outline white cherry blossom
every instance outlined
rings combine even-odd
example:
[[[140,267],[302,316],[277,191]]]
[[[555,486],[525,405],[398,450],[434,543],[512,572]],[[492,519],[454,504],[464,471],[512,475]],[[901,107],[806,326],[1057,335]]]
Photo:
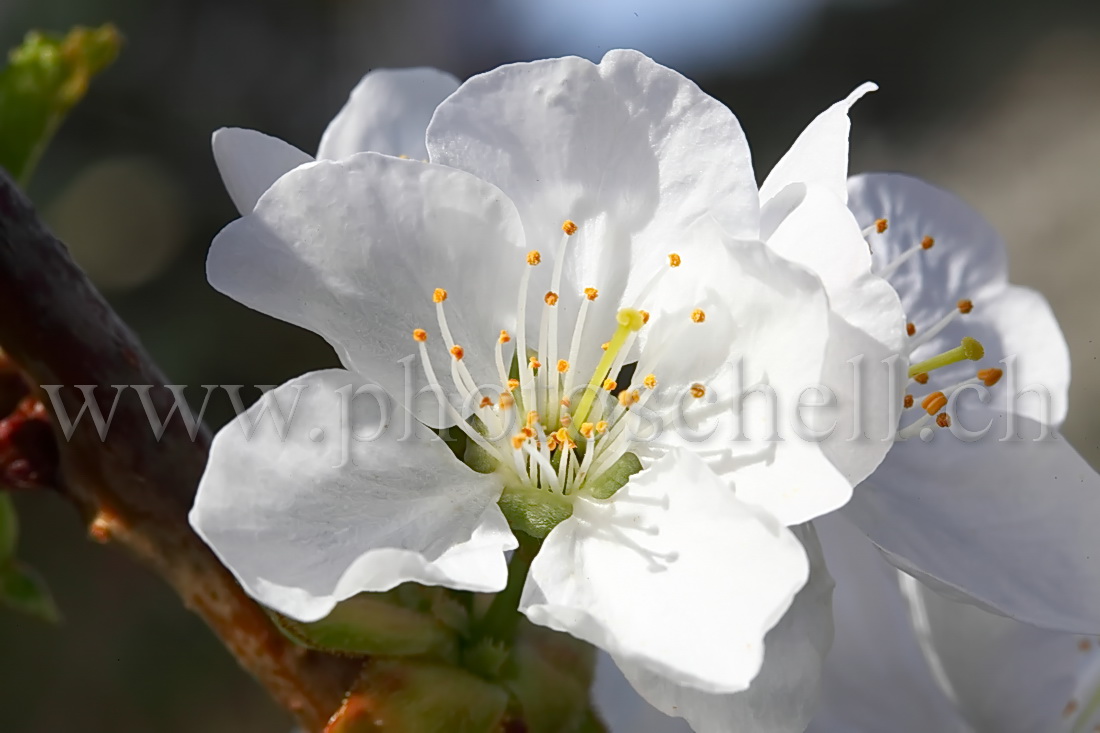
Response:
[[[1008,283],[1005,245],[990,225],[956,197],[916,179],[896,174],[873,174],[854,177],[849,184],[851,209],[868,232],[876,269],[897,288],[913,331],[909,341],[912,406],[907,409],[900,440],[843,511],[894,564],[945,594],[1041,627],[1080,633],[1100,633],[1100,532],[1100,477],[1056,431],[1066,415],[1070,365],[1067,347],[1050,307],[1039,293]],[[931,356],[947,352],[975,337],[987,354],[982,365],[960,360],[920,375]],[[925,430],[936,412],[948,430]]]
[[[821,570],[812,529],[797,526],[842,506],[887,450],[894,432],[847,447],[799,439],[785,419],[775,438],[726,443],[657,429],[678,405],[689,425],[740,407],[734,382],[766,383],[790,405],[805,387],[845,375],[850,356],[895,337],[904,321],[895,295],[871,274],[867,258],[851,255],[852,268],[824,278],[781,252],[836,243],[866,247],[840,195],[823,180],[785,185],[782,206],[762,211],[744,134],[732,113],[685,78],[635,52],[614,51],[599,64],[568,58],[505,66],[470,79],[449,95],[443,78],[406,106],[417,119],[434,107],[426,135],[427,162],[368,127],[402,123],[373,109],[405,88],[364,85],[326,133],[318,161],[258,133],[223,131],[214,139],[220,170],[243,216],[216,237],[207,262],[210,284],[243,304],[322,335],[334,348],[344,368],[307,374],[274,390],[269,401],[296,410],[285,434],[263,415],[266,399],[217,434],[191,522],[254,598],[302,622],[323,618],[341,599],[410,581],[492,593],[505,587],[505,552],[518,544],[510,528],[542,540],[519,605],[528,618],[608,650],[647,699],[704,731],[725,730],[727,696],[745,702],[744,715],[790,729],[807,718],[829,633],[828,576]],[[464,462],[433,430],[465,434]],[[871,394],[866,413],[885,414],[889,394]],[[864,286],[870,294],[865,315],[852,295]],[[814,157],[812,138],[791,155]]]

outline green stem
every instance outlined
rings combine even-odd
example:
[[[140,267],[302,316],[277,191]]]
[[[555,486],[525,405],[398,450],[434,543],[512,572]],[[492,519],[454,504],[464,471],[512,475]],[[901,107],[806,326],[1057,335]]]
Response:
[[[476,627],[475,638],[492,640],[501,643],[510,645],[514,639],[520,618],[518,607],[530,566],[541,545],[540,541],[523,532],[515,532],[520,545],[514,552],[509,564],[507,586],[495,596],[488,609]]]

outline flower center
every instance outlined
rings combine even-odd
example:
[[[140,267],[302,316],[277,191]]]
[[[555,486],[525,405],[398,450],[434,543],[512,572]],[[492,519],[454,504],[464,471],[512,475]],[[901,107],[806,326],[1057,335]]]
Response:
[[[651,315],[641,307],[667,273],[681,265],[681,256],[674,252],[634,299],[638,307],[624,307],[617,312],[615,330],[606,341],[585,326],[590,306],[600,296],[596,287],[587,287],[574,296],[561,290],[564,260],[579,226],[569,219],[562,224],[562,237],[552,271],[550,289],[542,297],[538,333],[530,333],[527,324],[532,272],[544,262],[539,250],[528,251],[518,286],[515,332],[500,331],[495,350],[496,376],[477,382],[467,368],[466,349],[454,341],[447,320],[448,291],[437,287],[431,296],[436,306],[438,331],[452,357],[450,378],[464,404],[473,407],[473,419],[467,421],[456,405],[444,404],[459,429],[494,462],[506,485],[501,505],[513,526],[539,537],[572,513],[573,499],[581,493],[600,499],[610,498],[641,465],[632,450],[640,439],[626,424],[630,411],[642,408],[658,388],[659,357],[637,367],[626,385],[618,382],[638,333],[648,324]],[[439,396],[443,393],[425,348],[429,333],[421,327],[413,331],[428,382]],[[561,303],[572,296],[580,300],[570,339],[561,339]],[[590,355],[603,351],[593,372],[578,379],[576,366],[582,354]],[[683,314],[685,327],[705,321],[705,312],[694,307]],[[706,388],[697,383],[688,391],[696,398],[704,396]],[[504,347],[514,342],[514,355],[506,359]],[[568,354],[559,354],[559,343],[569,343]],[[479,386],[492,383],[492,390]]]
[[[982,385],[990,389],[1000,380],[1003,372],[995,367],[977,370],[976,375],[927,394],[918,401],[908,392],[903,399],[903,407],[908,411],[918,404],[923,414],[897,431],[897,438],[902,440],[920,436],[926,442],[932,438],[932,425],[943,428],[951,426],[951,418],[947,411],[952,396],[966,388]],[[908,387],[928,385],[933,371],[967,360],[980,361],[986,354],[982,344],[974,338],[964,337],[957,347],[910,365],[908,371]],[[909,337],[908,351],[910,355],[937,336],[955,320],[972,312],[974,305],[970,299],[961,299],[939,319],[922,329],[912,322],[907,323],[906,330]],[[876,270],[876,274],[888,280],[906,262],[921,255],[934,247],[936,240],[930,236],[925,236],[884,266]],[[888,220],[880,217],[862,231],[870,247],[875,235],[885,232],[888,227]]]

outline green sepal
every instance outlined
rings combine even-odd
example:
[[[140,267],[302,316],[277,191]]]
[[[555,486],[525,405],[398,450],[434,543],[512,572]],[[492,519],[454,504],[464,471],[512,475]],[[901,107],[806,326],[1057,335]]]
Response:
[[[588,671],[592,668],[592,653],[584,657],[576,655],[572,664],[558,664],[563,660],[555,657],[553,649],[549,655],[531,643],[522,643],[515,648],[503,683],[512,695],[516,718],[523,720],[529,733],[578,733],[586,729],[589,713]],[[560,643],[582,645],[570,639],[562,639]]]
[[[517,487],[506,487],[498,503],[512,530],[523,532],[536,539],[544,539],[553,528],[573,514],[572,502],[556,493],[522,486]]]
[[[343,705],[330,722],[326,733],[497,733],[501,732],[509,698],[504,689],[462,670],[413,660],[373,659],[366,666],[359,681],[350,691]]]
[[[14,504],[9,494],[0,489],[0,567],[13,558],[18,540],[18,520]]]
[[[303,623],[269,610],[269,613],[283,632],[300,645],[322,651],[352,655],[383,655],[390,656],[429,655],[452,659],[456,653],[456,637],[449,629],[427,613],[400,605],[381,595],[363,593],[339,603],[329,615],[317,622]]]
[[[595,480],[588,483],[586,488],[593,497],[599,499],[608,499],[627,483],[630,477],[642,469],[641,461],[632,453],[625,453]]]
[[[7,66],[0,70],[0,165],[25,184],[50,139],[70,109],[85,95],[91,78],[109,65],[117,56],[121,43],[121,36],[113,25],[106,25],[93,29],[77,27],[64,36],[34,32],[28,33],[22,44],[10,52]]]
[[[50,623],[58,623],[62,618],[52,595],[42,578],[34,571],[19,562],[9,561],[0,568],[0,604],[20,612]]]

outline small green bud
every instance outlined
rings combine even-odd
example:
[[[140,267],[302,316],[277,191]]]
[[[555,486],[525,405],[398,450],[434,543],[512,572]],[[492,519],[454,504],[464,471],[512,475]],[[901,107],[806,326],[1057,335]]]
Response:
[[[508,696],[505,690],[462,670],[412,660],[372,659],[366,666],[358,683],[354,686],[326,729],[326,733],[482,733],[500,733],[507,708]]]
[[[283,632],[292,639],[303,646],[328,652],[356,655],[432,655],[449,658],[455,654],[456,639],[451,630],[430,615],[398,604],[381,595],[363,593],[340,603],[326,618],[310,623],[302,623],[273,612],[269,613]]]

